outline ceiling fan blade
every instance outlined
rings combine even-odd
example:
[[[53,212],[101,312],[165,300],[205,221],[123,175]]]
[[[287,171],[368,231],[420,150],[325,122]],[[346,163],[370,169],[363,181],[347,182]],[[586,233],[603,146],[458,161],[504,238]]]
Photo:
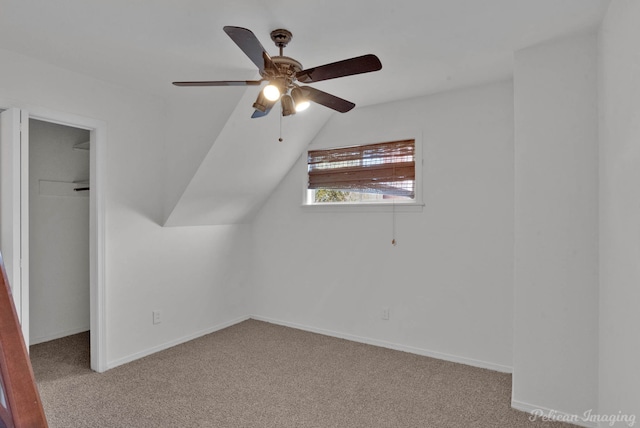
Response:
[[[315,102],[342,113],[346,113],[355,107],[355,104],[351,102],[330,94],[308,86],[301,87],[308,100]]]
[[[256,109],[252,115],[251,118],[258,118],[263,117],[269,114],[270,110],[271,110],[273,105],[268,107],[267,108],[264,112]]]
[[[265,69],[273,69],[275,67],[270,57],[253,32],[245,28],[230,26],[225,26],[223,29],[228,35],[259,69],[261,75],[264,73]]]
[[[261,84],[263,82],[260,80],[247,80],[243,81],[193,81],[173,82],[173,85],[186,87],[187,86],[256,86]]]
[[[368,54],[362,56],[349,59],[311,68],[306,70],[299,71],[296,75],[297,80],[303,83],[309,83],[341,77],[376,71],[380,70],[382,66],[378,57],[372,54]]]

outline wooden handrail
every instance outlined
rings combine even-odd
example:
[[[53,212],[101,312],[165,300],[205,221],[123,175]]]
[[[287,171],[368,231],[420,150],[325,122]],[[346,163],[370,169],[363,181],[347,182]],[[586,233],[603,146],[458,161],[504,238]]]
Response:
[[[48,426],[42,404],[36,384],[34,375],[9,286],[1,253],[0,256],[0,428],[4,426],[8,428],[44,428]]]

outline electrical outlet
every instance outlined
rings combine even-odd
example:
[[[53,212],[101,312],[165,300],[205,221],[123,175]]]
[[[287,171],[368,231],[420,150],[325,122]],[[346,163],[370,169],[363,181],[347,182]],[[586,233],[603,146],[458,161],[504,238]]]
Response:
[[[159,311],[154,311],[152,312],[153,318],[153,324],[159,324],[161,321],[161,312]]]
[[[389,320],[390,312],[388,307],[383,307],[381,311],[381,318],[384,320]]]

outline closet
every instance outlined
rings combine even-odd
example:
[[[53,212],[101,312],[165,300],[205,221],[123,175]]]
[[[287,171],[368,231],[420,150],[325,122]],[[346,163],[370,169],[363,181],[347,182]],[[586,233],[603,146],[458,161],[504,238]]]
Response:
[[[31,119],[29,125],[29,279],[30,344],[36,344],[90,330],[90,228],[89,224],[90,214],[89,192],[90,158],[89,131],[48,122]]]

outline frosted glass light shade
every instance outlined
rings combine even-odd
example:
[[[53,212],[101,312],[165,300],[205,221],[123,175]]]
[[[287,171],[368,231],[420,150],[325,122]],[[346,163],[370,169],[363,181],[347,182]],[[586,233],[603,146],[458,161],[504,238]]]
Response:
[[[282,115],[284,116],[288,116],[296,113],[295,112],[294,101],[290,95],[284,94],[281,99],[282,111]]]

